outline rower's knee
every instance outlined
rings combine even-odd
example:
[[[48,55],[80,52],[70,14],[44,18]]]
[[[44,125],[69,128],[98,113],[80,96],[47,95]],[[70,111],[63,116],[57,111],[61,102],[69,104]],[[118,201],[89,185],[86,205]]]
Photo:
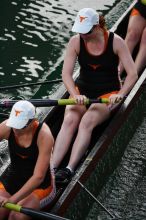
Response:
[[[2,220],[6,219],[6,216],[8,216],[8,211],[6,209],[2,208],[0,208],[0,220]]]
[[[136,29],[130,28],[129,28],[127,32],[126,41],[129,42],[134,42],[132,43],[137,44],[140,39],[141,36],[140,35],[139,31],[134,30]]]
[[[80,119],[80,115],[73,112],[74,113],[71,112],[67,114],[66,113],[63,124],[65,128],[70,129],[71,129],[78,126]]]
[[[81,121],[79,127],[79,131],[80,129],[83,130],[87,130],[88,132],[92,132],[93,129],[95,125],[94,124],[95,120],[94,116],[90,115],[92,116],[89,117],[85,115],[84,115]]]
[[[79,129],[85,129],[89,132],[93,132],[91,131],[98,125],[105,121],[110,115],[109,109],[104,105],[100,104],[99,105],[95,104],[97,105],[92,105],[89,110],[89,111],[86,112],[82,118],[80,124]]]
[[[9,216],[8,220],[29,220],[30,218],[25,215],[21,213],[14,212],[12,211]]]

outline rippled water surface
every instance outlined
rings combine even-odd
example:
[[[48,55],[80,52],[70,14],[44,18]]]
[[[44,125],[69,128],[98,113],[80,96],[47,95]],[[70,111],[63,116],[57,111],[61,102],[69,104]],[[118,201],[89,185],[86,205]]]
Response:
[[[123,157],[118,167],[111,176],[98,197],[98,198],[111,213],[118,217],[115,219],[138,220],[142,220],[146,219],[146,113],[141,125],[136,131],[132,139],[127,147]],[[96,215],[99,219],[106,220],[111,219],[109,215],[104,211],[103,212],[95,202],[86,220],[94,220]]]
[[[0,56],[0,76],[1,78],[0,85],[4,86],[7,85],[12,85],[21,83],[43,81],[46,79],[55,79],[60,77],[65,47],[71,35],[71,28],[78,9],[85,7],[92,7],[104,14],[108,14],[113,7],[121,1],[113,0],[91,0],[93,1],[85,0],[81,1],[75,0],[22,0],[13,1],[7,0],[0,0]],[[7,98],[14,96],[25,98],[29,98],[35,95],[38,97],[42,96],[45,97],[52,93],[59,86],[54,84],[55,85],[40,86],[27,87],[14,90],[0,90],[0,98]]]

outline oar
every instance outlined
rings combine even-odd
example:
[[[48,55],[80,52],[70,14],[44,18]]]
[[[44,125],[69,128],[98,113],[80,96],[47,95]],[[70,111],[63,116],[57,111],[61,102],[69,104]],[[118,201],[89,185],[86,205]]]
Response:
[[[62,79],[58,79],[54,80],[46,81],[42,82],[30,83],[19,84],[17,85],[3,86],[0,87],[0,90],[7,89],[13,89],[23,87],[27,87],[37,85],[49,84],[54,83],[62,82]]]
[[[115,219],[115,216],[108,210],[107,209],[102,203],[98,200],[97,199],[84,185],[78,180],[77,179],[77,183],[90,195],[98,205],[100,205],[110,216],[111,217],[114,219]]]
[[[6,203],[5,205],[4,203],[4,208],[6,208],[10,210],[22,213],[31,217],[35,219],[50,220],[70,220],[50,213],[39,211],[32,209],[23,207],[19,205],[10,203]]]
[[[0,113],[0,117],[4,118],[8,118],[9,116],[9,115],[4,113]]]
[[[58,106],[69,105],[76,105],[77,103],[75,99],[60,99],[56,100],[46,99],[47,100],[39,99],[31,99],[27,101],[30,101],[34,106],[39,107],[43,107],[56,106],[60,105]],[[106,98],[100,98],[98,99],[86,99],[84,103],[86,105],[88,105],[94,103],[107,103],[110,101]],[[13,106],[17,101],[21,101],[19,100],[0,100],[0,107],[8,108]]]

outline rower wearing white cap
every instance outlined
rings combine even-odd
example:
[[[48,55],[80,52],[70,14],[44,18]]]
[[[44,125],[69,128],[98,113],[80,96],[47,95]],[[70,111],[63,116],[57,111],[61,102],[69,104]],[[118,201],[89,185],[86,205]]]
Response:
[[[28,101],[20,101],[15,103],[11,111],[9,119],[4,121],[0,125],[0,140],[4,139],[8,140],[8,146],[10,157],[10,164],[4,172],[0,178],[0,206],[7,202],[17,203],[24,206],[29,208],[33,208],[38,210],[48,205],[50,201],[54,198],[55,194],[55,186],[53,170],[50,163],[52,148],[53,148],[54,140],[50,130],[48,126],[44,123],[40,123],[36,118],[35,107]],[[13,211],[9,213],[6,209],[0,207],[0,220],[7,218],[11,220],[13,219],[17,219],[26,220],[31,218],[23,214],[14,212]]]
[[[71,106],[67,106],[66,109],[63,123],[56,140],[53,155],[53,161],[56,171],[68,150],[75,134],[78,133],[73,144],[70,159],[66,167],[57,171],[56,176],[56,182],[63,184],[67,183],[72,176],[79,162],[85,153],[89,144],[94,127],[100,124],[110,117],[112,109],[116,106],[115,103],[119,101],[130,91],[137,79],[137,74],[135,66],[129,51],[123,39],[106,29],[105,21],[103,17],[92,8],[83,8],[78,13],[71,31],[78,33],[70,39],[65,56],[62,74],[63,81],[71,97],[75,98],[79,105]],[[93,104],[87,108],[83,104],[86,97],[96,99],[94,98],[104,97],[109,98],[110,104]],[[120,84],[118,76],[118,68],[119,58],[123,64],[127,74],[124,84],[120,88]],[[73,77],[73,72],[77,58],[80,66],[79,76],[75,83]]]

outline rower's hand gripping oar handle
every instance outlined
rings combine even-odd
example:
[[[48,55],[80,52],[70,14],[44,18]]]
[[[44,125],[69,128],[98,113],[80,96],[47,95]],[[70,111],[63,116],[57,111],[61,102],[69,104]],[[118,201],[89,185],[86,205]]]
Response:
[[[106,98],[91,99],[87,98],[86,100],[85,98],[84,105],[87,105],[95,103],[109,103],[109,100]],[[76,100],[74,99],[59,99],[58,101],[58,105],[74,105],[78,104]]]
[[[19,205],[7,202],[7,203],[4,204],[3,207],[17,212],[20,212],[21,208],[21,206]]]
[[[14,211],[21,213],[22,213],[31,217],[35,219],[44,220],[70,220],[53,214],[41,211],[38,211],[30,208],[26,208],[21,206],[20,205],[7,202],[8,203],[5,203],[3,207],[8,209]]]

